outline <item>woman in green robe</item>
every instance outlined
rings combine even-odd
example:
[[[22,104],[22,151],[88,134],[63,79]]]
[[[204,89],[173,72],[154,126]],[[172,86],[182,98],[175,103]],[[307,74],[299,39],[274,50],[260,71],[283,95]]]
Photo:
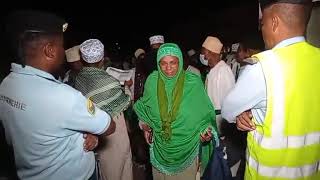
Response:
[[[195,180],[198,169],[198,156],[201,161],[201,170],[204,170],[212,153],[213,147],[211,140],[213,136],[217,140],[217,134],[214,108],[208,96],[207,95],[200,77],[195,74],[183,70],[183,57],[180,49],[176,44],[170,43],[165,43],[159,49],[157,55],[157,61],[158,71],[154,71],[146,80],[144,92],[143,96],[134,104],[134,109],[140,121],[141,127],[144,132],[146,140],[150,145],[150,160],[152,164],[154,180],[167,179],[172,179]]]

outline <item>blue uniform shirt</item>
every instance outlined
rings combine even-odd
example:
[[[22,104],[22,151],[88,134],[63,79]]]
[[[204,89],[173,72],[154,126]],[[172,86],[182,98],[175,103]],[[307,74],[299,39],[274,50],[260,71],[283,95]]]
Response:
[[[221,113],[223,118],[230,122],[236,122],[236,117],[245,111],[250,110],[259,125],[263,124],[265,117],[267,105],[266,84],[261,64],[257,63],[253,65],[247,65],[243,70],[240,75],[234,88],[227,96],[224,100]],[[305,41],[305,37],[300,36],[288,39],[287,39],[277,44],[274,48],[279,48],[288,46],[292,44],[300,42]]]
[[[88,179],[93,173],[95,166],[94,152],[85,152],[83,146],[84,141],[83,136],[83,132],[88,132],[94,134],[100,134],[105,132],[111,121],[110,116],[103,111],[97,108],[78,91],[56,80],[51,74],[29,66],[23,67],[17,64],[12,64],[11,72],[3,81],[0,86],[0,118],[5,129],[6,137],[8,144],[13,146],[18,175],[21,179],[44,180],[53,180]]]

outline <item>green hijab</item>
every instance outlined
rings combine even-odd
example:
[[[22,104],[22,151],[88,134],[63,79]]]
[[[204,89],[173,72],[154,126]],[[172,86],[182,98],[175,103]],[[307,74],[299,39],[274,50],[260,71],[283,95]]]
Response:
[[[134,109],[140,120],[149,125],[153,130],[153,142],[150,146],[150,157],[152,165],[163,173],[171,175],[181,172],[191,165],[199,154],[199,148],[201,144],[200,139],[200,134],[204,132],[208,127],[212,127],[214,136],[217,137],[214,108],[208,96],[207,95],[200,77],[192,73],[183,71],[183,57],[180,49],[176,44],[170,43],[166,43],[161,46],[158,51],[157,56],[158,71],[154,71],[146,80],[144,94],[134,105]],[[177,74],[173,77],[168,77],[160,70],[159,63],[164,56],[176,56],[179,60],[179,68]],[[201,159],[203,167],[205,167],[212,152],[212,143],[202,145],[202,152]]]
[[[171,124],[175,120],[180,107],[181,102],[183,93],[183,89],[185,78],[185,72],[183,69],[183,61],[180,61],[183,59],[182,54],[178,46],[174,44],[169,43],[162,47],[164,48],[159,49],[157,56],[157,64],[160,76],[158,76],[157,92],[159,109],[162,126],[162,137],[164,141],[169,141],[172,135],[172,131]],[[167,77],[160,69],[160,60],[166,56],[173,56],[177,57],[179,61],[179,65],[177,74],[173,77]]]

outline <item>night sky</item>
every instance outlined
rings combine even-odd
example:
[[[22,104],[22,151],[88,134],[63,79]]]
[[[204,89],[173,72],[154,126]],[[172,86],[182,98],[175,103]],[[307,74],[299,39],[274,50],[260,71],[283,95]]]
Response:
[[[149,3],[144,3],[140,1],[105,1],[103,6],[101,1],[81,1],[73,2],[65,0],[64,3],[60,1],[20,2],[15,3],[11,1],[9,5],[1,5],[1,29],[3,29],[3,24],[4,16],[9,12],[15,9],[38,9],[53,12],[65,18],[69,24],[69,28],[65,34],[66,44],[66,48],[79,44],[85,40],[91,38],[97,38],[101,40],[109,51],[118,49],[122,57],[132,55],[137,48],[148,48],[148,39],[150,35],[161,34],[165,36],[165,41],[178,43],[183,50],[195,49],[199,49],[207,35],[217,36],[226,45],[246,39],[250,39],[261,46],[262,42],[261,36],[258,30],[258,0],[225,0],[219,1],[215,0],[207,1],[200,0],[187,2],[159,1],[146,1]],[[1,72],[11,59],[5,59],[1,58]],[[6,55],[6,43],[2,42],[1,54]],[[1,33],[1,39],[3,39],[3,33]]]

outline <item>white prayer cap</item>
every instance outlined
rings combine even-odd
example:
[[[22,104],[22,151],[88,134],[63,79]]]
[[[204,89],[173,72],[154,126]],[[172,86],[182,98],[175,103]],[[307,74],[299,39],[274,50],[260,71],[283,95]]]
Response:
[[[140,48],[136,50],[134,54],[137,59],[141,54],[145,54],[145,51],[142,49]]]
[[[220,54],[222,49],[223,45],[219,39],[215,37],[209,36],[208,36],[202,45],[202,47],[203,47],[210,51],[214,53]]]
[[[88,63],[95,63],[101,61],[104,57],[104,46],[101,41],[100,41],[97,39],[91,39],[84,41],[80,46],[80,50],[82,57],[83,60]]]
[[[196,54],[196,51],[193,49],[192,49],[187,52],[187,53],[189,57],[190,57]]]
[[[160,35],[154,35],[156,36],[152,36],[149,38],[150,44],[151,45],[160,43],[163,44],[164,42],[164,36]]]
[[[236,44],[232,44],[232,49],[231,47],[232,52],[237,52],[239,48],[240,44],[238,43],[234,43]]]
[[[66,50],[65,52],[66,56],[67,62],[75,62],[80,60],[80,46],[78,45],[76,46],[75,46]]]

